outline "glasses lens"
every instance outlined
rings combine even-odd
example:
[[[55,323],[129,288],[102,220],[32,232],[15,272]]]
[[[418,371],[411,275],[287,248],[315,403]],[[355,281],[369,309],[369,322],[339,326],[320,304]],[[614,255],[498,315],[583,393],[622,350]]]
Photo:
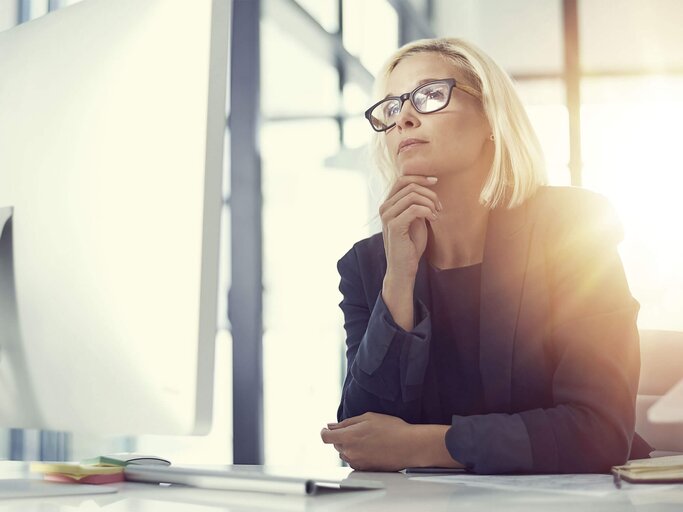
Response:
[[[418,112],[425,113],[433,112],[442,108],[449,102],[450,96],[450,84],[442,82],[428,83],[415,91],[413,95],[413,102],[415,107]]]
[[[374,128],[379,131],[384,130],[394,123],[396,118],[400,111],[400,101],[395,99],[388,99],[378,104],[370,113],[370,121],[373,127]]]

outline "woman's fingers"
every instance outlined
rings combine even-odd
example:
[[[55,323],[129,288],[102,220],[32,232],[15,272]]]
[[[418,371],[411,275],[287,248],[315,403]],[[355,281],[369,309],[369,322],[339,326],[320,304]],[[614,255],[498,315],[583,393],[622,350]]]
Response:
[[[432,199],[420,194],[416,192],[409,192],[392,206],[386,210],[382,217],[383,222],[389,223],[393,219],[397,217],[412,205],[420,205],[429,208],[433,216],[434,221],[438,215],[438,210],[437,206]]]
[[[431,208],[425,206],[413,204],[407,208],[396,217],[391,220],[386,224],[389,232],[407,233],[413,221],[417,219],[436,220],[436,216],[433,212]]]
[[[342,439],[343,435],[343,432],[332,430],[323,427],[320,434],[322,439],[325,444],[341,444]]]
[[[398,178],[389,191],[386,198],[389,198],[396,194],[401,189],[412,183],[423,186],[429,186],[434,184],[438,181],[436,177],[429,177],[418,175],[405,175]]]
[[[336,423],[329,423],[327,427],[321,430],[321,437],[324,443],[329,444],[333,444],[338,451],[337,444],[341,447],[344,442],[350,439],[348,436],[353,436],[353,431],[357,428],[349,429],[347,427],[352,427],[361,423],[372,419],[375,415],[372,413],[365,413],[365,414],[344,419],[343,421]]]
[[[343,428],[333,429],[323,428],[321,431],[321,438],[325,444],[341,445],[348,441],[349,437],[347,436],[352,436],[353,432],[347,429]]]
[[[361,415],[347,418],[337,423],[328,423],[327,428],[331,430],[342,428],[358,423],[367,419],[368,412],[365,414]]]
[[[410,455],[406,450],[410,450],[405,442],[414,434],[410,425],[400,418],[376,413],[367,413],[347,419],[356,422],[346,427],[334,430],[323,429],[321,434],[325,442],[333,445],[338,452],[340,459],[346,462],[355,469],[370,469],[395,471],[407,466]]]
[[[441,204],[435,192],[422,184],[410,182],[389,196],[387,198],[382,204],[379,209],[380,215],[384,218],[387,212],[393,208],[398,203],[405,200],[406,197],[413,197],[421,196],[427,198],[433,204],[435,211],[440,211],[442,208]]]

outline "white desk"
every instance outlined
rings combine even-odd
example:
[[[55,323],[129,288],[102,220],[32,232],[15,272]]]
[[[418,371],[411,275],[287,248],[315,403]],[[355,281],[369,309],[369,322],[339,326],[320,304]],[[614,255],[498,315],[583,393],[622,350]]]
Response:
[[[247,512],[279,510],[294,511],[420,511],[437,512],[450,510],[487,511],[502,509],[509,511],[606,511],[683,511],[683,485],[645,490],[617,491],[601,497],[526,491],[509,491],[455,484],[435,483],[415,480],[401,473],[361,473],[335,467],[326,473],[342,477],[381,480],[386,486],[385,490],[352,492],[305,497],[220,491],[178,487],[166,487],[128,482],[114,485],[120,490],[117,494],[13,499],[0,502],[0,511],[80,512],[86,511],[125,512],[208,512],[214,511]],[[0,462],[0,475],[5,478],[16,478],[26,475],[26,465],[21,463]]]

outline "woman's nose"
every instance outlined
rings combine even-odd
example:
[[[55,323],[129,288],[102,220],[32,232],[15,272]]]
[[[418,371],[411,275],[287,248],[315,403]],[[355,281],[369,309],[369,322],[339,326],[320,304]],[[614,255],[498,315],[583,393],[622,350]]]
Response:
[[[406,101],[403,105],[397,119],[396,120],[396,124],[399,129],[412,128],[416,127],[420,125],[419,115],[415,109],[410,101]]]

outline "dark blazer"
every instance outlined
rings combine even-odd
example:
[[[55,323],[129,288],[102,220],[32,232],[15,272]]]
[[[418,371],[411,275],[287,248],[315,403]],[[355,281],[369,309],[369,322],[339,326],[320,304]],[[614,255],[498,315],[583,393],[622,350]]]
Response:
[[[489,215],[481,275],[480,334],[480,363],[486,414],[453,417],[445,441],[451,456],[475,473],[535,472],[546,473],[604,472],[628,459],[634,435],[635,403],[640,368],[638,331],[636,321],[639,305],[631,296],[616,247],[622,237],[620,224],[606,200],[594,193],[572,187],[542,187],[534,197],[516,209],[496,208]],[[424,423],[431,415],[424,397],[436,391],[436,379],[428,357],[431,335],[428,263],[424,255],[420,261],[414,291],[415,328],[408,333],[394,322],[380,294],[387,265],[381,232],[357,243],[338,263],[347,345],[347,372],[338,413],[339,420],[371,411],[398,416],[410,423]],[[638,457],[647,457],[650,448],[640,441]]]

